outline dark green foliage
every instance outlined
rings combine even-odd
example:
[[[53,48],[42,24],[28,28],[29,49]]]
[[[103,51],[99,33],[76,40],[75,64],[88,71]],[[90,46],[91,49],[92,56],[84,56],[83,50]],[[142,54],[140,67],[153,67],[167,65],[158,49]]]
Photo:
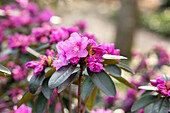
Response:
[[[89,67],[87,70],[90,77],[94,84],[102,91],[107,95],[111,97],[114,97],[116,94],[116,89],[114,84],[109,75],[103,70],[100,72],[91,72],[89,69]]]
[[[40,85],[42,85],[43,80],[45,79],[44,74],[44,72],[41,73],[41,74],[34,76],[33,75],[29,83],[29,90],[32,94],[36,93],[36,92],[38,89]]]
[[[76,65],[73,65],[69,64],[69,65],[62,67],[58,70],[54,72],[50,79],[48,84],[49,86],[49,88],[53,89],[60,85],[68,78],[69,78],[69,77],[75,69],[76,67]]]
[[[91,93],[95,86],[91,79],[89,79],[91,78],[87,76],[85,80],[83,81],[81,95],[83,100],[85,100]]]

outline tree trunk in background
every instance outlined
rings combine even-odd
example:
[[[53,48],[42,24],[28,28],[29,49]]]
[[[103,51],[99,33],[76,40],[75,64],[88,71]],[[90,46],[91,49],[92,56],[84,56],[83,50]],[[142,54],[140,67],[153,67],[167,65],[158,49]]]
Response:
[[[137,22],[137,11],[138,13],[137,6],[137,0],[120,0],[121,2],[121,8],[119,12],[118,11],[117,22],[117,30],[115,44],[116,48],[119,48],[120,50],[121,55],[128,56],[126,57],[131,58],[131,51],[133,44],[133,40],[136,28]]]

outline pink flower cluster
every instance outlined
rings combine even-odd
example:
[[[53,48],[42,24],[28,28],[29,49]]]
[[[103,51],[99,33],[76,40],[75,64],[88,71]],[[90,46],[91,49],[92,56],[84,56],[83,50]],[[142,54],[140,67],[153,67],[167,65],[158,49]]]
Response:
[[[24,79],[24,78],[26,75],[26,71],[25,67],[22,67],[18,65],[16,65],[12,71],[13,76],[14,80],[20,80]]]
[[[17,34],[11,35],[13,36],[8,36],[8,38],[9,48],[13,48],[12,49],[16,48],[21,47],[22,52],[25,53],[26,53],[26,52],[25,48],[35,41],[35,39],[31,36],[29,36],[21,34],[15,33]]]
[[[107,110],[103,109],[98,109],[95,111],[93,110],[89,113],[112,113],[112,111],[108,109]]]
[[[56,67],[56,71],[57,70],[63,66],[68,65],[68,61],[72,63],[74,65],[76,65],[78,62],[80,58],[85,58],[88,54],[88,50],[87,52],[86,48],[88,44],[88,38],[86,37],[81,37],[78,33],[74,32],[76,33],[72,33],[69,39],[64,41],[59,42],[56,46],[58,54],[54,60],[53,62],[53,66]]]
[[[32,113],[32,108],[28,107],[23,104],[17,109],[17,106],[15,106],[13,107],[14,111],[15,112],[8,112],[11,113]]]
[[[42,12],[39,11],[37,5],[33,3],[28,3],[28,0],[16,0],[20,5],[20,6],[12,4],[13,5],[6,5],[1,8],[4,12],[4,16],[8,17],[6,19],[2,19],[0,22],[1,24],[7,28],[13,28],[26,27],[34,24],[38,24],[44,22],[49,22],[50,18],[56,14],[50,10],[47,9],[42,11]]]
[[[56,71],[57,70],[63,66],[68,65],[68,62],[73,63],[71,64],[75,65],[79,62],[80,58],[87,58],[87,65],[90,69],[91,71],[96,72],[100,72],[103,68],[103,64],[101,64],[104,60],[103,61],[102,57],[104,54],[119,55],[119,49],[114,50],[114,44],[109,44],[105,42],[102,44],[97,45],[95,41],[91,39],[88,39],[88,37],[86,37],[75,32],[73,33],[72,33],[69,39],[64,41],[59,42],[56,46],[58,54],[54,60],[53,62],[53,66],[56,67]],[[91,49],[89,53],[88,52],[86,49],[88,45],[92,45]]]
[[[95,53],[89,56],[91,57],[88,57],[88,67],[89,67],[91,71],[96,72],[100,72],[103,68],[103,64],[100,64],[105,60],[101,59],[104,54],[119,55],[120,50],[118,49],[114,49],[114,45],[113,43],[111,44],[107,44],[109,43],[105,42],[102,44],[98,44],[100,45],[95,44],[95,46],[93,43],[92,50],[92,51]]]
[[[151,85],[156,87],[159,89],[156,91],[164,96],[166,96],[170,97],[170,79],[169,81],[165,81],[163,78],[159,77],[157,78],[155,79],[157,80],[152,80],[150,81]]]
[[[158,61],[159,59],[158,64],[160,65],[169,64],[170,62],[170,58],[166,50],[160,46],[155,46],[154,50],[156,53],[157,55],[158,53]]]
[[[69,37],[71,33],[75,32],[79,32],[79,31],[78,27],[68,27],[70,28],[62,27],[58,27],[50,26],[49,24],[45,23],[43,24],[41,25],[43,26],[36,28],[35,27],[32,31],[33,36],[35,36],[36,40],[41,42],[43,43],[47,43],[48,41],[48,37],[49,39],[49,43],[50,45],[54,43],[59,43],[57,42],[63,41]]]
[[[9,94],[11,98],[14,103],[18,103],[19,99],[21,99],[20,96],[21,98],[24,93],[23,89],[19,88],[21,87],[16,87],[18,88],[12,89],[10,90]]]
[[[27,62],[25,66],[28,68],[33,68],[34,70],[34,75],[36,75],[40,74],[43,70],[44,69],[46,69],[44,68],[51,65],[51,60],[52,62],[53,57],[55,54],[53,50],[49,51],[51,50],[47,50],[47,56],[45,55],[41,55],[40,57],[40,61],[33,61]]]

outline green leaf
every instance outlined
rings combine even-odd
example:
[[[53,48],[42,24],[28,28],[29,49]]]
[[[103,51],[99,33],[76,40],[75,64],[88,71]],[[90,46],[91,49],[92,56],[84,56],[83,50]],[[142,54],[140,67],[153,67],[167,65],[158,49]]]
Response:
[[[114,76],[119,77],[121,76],[121,71],[119,67],[113,64],[111,65],[112,64],[108,65],[105,67],[105,69],[106,71],[110,73],[110,74]]]
[[[116,94],[116,89],[114,84],[109,75],[103,70],[100,72],[91,72],[89,69],[89,67],[87,70],[90,77],[94,84],[103,92],[107,95],[111,97],[114,97]]]
[[[138,89],[149,90],[158,90],[158,88],[153,86],[139,86]]]
[[[40,85],[42,85],[43,80],[45,79],[44,74],[44,72],[41,73],[41,74],[34,76],[33,75],[29,83],[29,90],[32,94],[36,93],[36,92],[38,89]]]
[[[87,104],[87,108],[90,110],[92,110],[93,107],[95,103],[97,95],[98,89],[99,88],[95,87],[90,96]]]
[[[48,86],[48,84],[49,78],[47,78],[43,81],[42,86],[42,92],[44,96],[48,99],[50,99],[51,95],[52,96],[54,89],[50,89]]]
[[[89,52],[91,48],[92,45],[90,45],[86,47],[86,50]]]
[[[24,104],[30,101],[30,99],[31,101],[34,96],[28,91],[25,91],[27,92],[23,95],[22,99],[18,102],[17,107],[18,108],[23,104]]]
[[[49,86],[49,88],[53,89],[60,85],[68,78],[69,78],[69,77],[75,69],[76,67],[76,65],[73,65],[69,64],[69,65],[62,67],[58,70],[54,72],[54,73],[51,77],[48,84]]]
[[[69,86],[77,77],[80,73],[80,68],[79,71],[74,73],[70,75],[68,79],[64,81],[61,85],[58,86],[58,93],[62,92],[65,88]]]
[[[47,67],[45,70],[45,77],[47,78],[51,76],[56,70],[56,68]]]
[[[117,64],[117,66],[124,70],[133,74],[135,74],[134,70],[133,70],[127,66],[122,64]]]
[[[105,60],[101,63],[104,64],[119,64],[119,61],[115,59],[103,59]]]
[[[89,79],[91,78],[87,76],[85,80],[83,81],[82,88],[81,93],[82,91],[81,95],[83,100],[85,100],[91,93],[95,86],[91,79]]]
[[[132,112],[134,112],[152,103],[156,101],[158,98],[159,97],[151,95],[147,95],[142,97],[134,103],[131,109]]]
[[[12,72],[8,71],[10,70],[5,67],[1,65],[0,66],[0,76],[5,77],[12,74],[10,73]]]
[[[101,57],[104,59],[127,59],[127,58],[123,56],[119,56],[115,55],[106,54]]]
[[[144,112],[145,113],[152,113],[153,103],[145,107]]]
[[[46,109],[47,100],[41,92],[38,96],[38,97],[36,101],[36,109],[35,107],[36,113],[43,113]]]
[[[133,89],[136,89],[134,85],[130,83],[125,79],[122,77],[117,77],[110,74],[110,75],[120,82],[129,87]]]
[[[153,106],[152,113],[168,113],[168,111],[170,107],[168,98],[161,98],[155,102]]]

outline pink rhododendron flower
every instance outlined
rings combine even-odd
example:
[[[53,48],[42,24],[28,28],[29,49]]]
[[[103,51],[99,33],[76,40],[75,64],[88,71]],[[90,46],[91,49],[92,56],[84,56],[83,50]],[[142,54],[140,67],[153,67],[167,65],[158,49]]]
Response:
[[[55,30],[51,31],[50,40],[49,42],[50,44],[57,43],[64,40],[69,37],[69,34],[66,28],[62,27],[60,27]]]
[[[91,71],[95,72],[99,72],[103,69],[103,65],[101,63],[95,62],[90,62],[89,64],[88,62],[88,67],[89,67]]]
[[[41,55],[40,57],[40,61],[33,61],[27,62],[25,66],[28,68],[33,68],[34,70],[34,75],[36,75],[40,74],[43,70],[48,64],[48,57],[44,55]]]
[[[19,99],[21,99],[21,98],[24,93],[23,89],[22,89],[18,87],[19,88],[11,89],[9,93],[9,94],[11,98],[14,103],[18,103]]]
[[[77,22],[76,21],[75,26],[78,26],[81,32],[84,32],[87,27],[87,24],[85,20],[81,20]]]
[[[107,54],[116,55],[121,55],[119,54],[120,50],[119,49],[115,49],[114,43],[108,44],[110,43],[104,42],[102,45],[105,49],[107,52]]]
[[[49,21],[51,17],[55,15],[56,14],[52,11],[48,9],[47,9],[45,10],[44,10],[41,12],[40,13],[38,16],[39,20],[39,22]]]
[[[88,38],[89,39],[93,39],[91,40],[97,41],[97,37],[96,39],[95,35],[91,35],[85,32],[84,34],[83,32],[83,36]]]
[[[26,7],[28,4],[29,0],[16,0],[16,2],[17,2],[21,5],[19,6]]]
[[[13,107],[14,111],[14,113],[32,113],[32,108],[28,107],[23,104],[17,109],[17,106],[15,106]]]
[[[25,67],[22,67],[18,65],[16,66],[15,67],[12,71],[13,77],[15,80],[22,80],[26,75],[26,71]]]
[[[56,71],[57,70],[63,66],[64,66],[68,65],[68,61],[67,61],[65,56],[61,54],[58,54],[54,60],[53,61],[53,67],[56,67]]]
[[[163,95],[163,96],[167,96],[170,97],[170,78],[169,81],[165,81],[163,78],[159,77],[157,78],[155,79],[157,80],[152,80],[150,81],[151,85],[157,87],[158,88],[157,93],[159,93]]]
[[[14,34],[13,36],[9,36],[8,39],[9,47],[13,49],[16,48],[21,47],[22,51],[22,52],[26,53],[25,47],[29,46],[29,45],[35,41],[33,37],[31,36],[24,35],[22,34],[16,34],[18,33]]]
[[[108,109],[104,110],[106,109],[98,109],[94,111],[93,110],[89,113],[112,113],[112,111]]]
[[[69,39],[64,41],[59,42],[56,46],[58,54],[56,57],[53,62],[53,66],[56,67],[56,70],[63,66],[68,64],[68,60],[69,61],[74,64],[74,65],[78,63],[80,57],[81,58],[85,58],[88,54],[88,50],[87,52],[86,48],[88,44],[88,40],[87,37],[81,37],[78,33],[74,32],[76,33],[72,33]]]
[[[55,54],[54,50],[50,50],[48,49],[46,50],[47,56],[49,56],[54,57],[55,55]]]

